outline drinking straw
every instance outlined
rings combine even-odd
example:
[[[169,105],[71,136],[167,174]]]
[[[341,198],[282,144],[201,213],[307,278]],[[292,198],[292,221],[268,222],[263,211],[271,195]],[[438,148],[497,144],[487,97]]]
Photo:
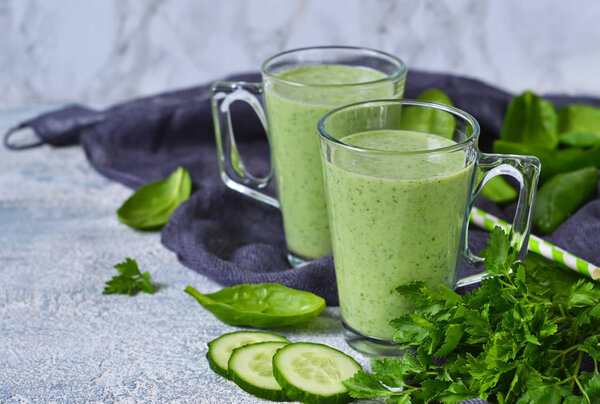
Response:
[[[529,237],[528,250],[540,255],[565,267],[580,273],[594,280],[600,279],[600,268],[589,262],[572,254],[567,251],[548,242],[532,234]],[[473,206],[470,217],[470,222],[483,229],[491,232],[497,225],[507,232],[512,228],[510,224],[495,216]]]

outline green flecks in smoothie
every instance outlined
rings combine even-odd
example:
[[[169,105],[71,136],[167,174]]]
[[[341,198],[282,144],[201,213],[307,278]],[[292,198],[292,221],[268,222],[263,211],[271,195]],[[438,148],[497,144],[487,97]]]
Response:
[[[319,119],[334,107],[364,100],[382,98],[398,98],[402,96],[403,87],[390,82],[362,86],[310,87],[288,85],[266,80],[265,89],[265,101],[269,125],[269,138],[272,159],[283,217],[286,242],[290,251],[299,256],[312,259],[317,258],[331,251],[331,246],[319,145],[317,126]],[[301,67],[280,73],[285,80],[308,84],[344,84],[378,80],[385,77],[383,73],[366,68],[336,65],[315,65]]]
[[[358,153],[346,153],[334,151],[332,161],[325,165],[325,183],[330,213],[332,241],[342,316],[351,327],[364,334],[390,340],[394,332],[387,322],[412,309],[407,301],[392,290],[401,284],[421,279],[434,289],[440,284],[452,287],[473,173],[473,163],[467,160],[464,152],[436,153],[418,158],[394,155],[357,157]],[[429,150],[454,144],[452,140],[424,133],[400,131],[374,131],[350,135],[341,139],[345,143],[381,150],[398,151]]]

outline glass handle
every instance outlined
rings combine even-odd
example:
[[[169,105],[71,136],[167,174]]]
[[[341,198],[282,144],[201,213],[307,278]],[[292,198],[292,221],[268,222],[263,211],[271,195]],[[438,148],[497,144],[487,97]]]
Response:
[[[239,154],[233,131],[230,108],[232,102],[243,101],[250,105],[255,112],[266,131],[267,127],[267,119],[262,105],[258,97],[263,93],[262,84],[258,83],[234,82],[218,82],[213,85],[211,92],[211,99],[220,175],[227,187],[279,209],[279,202],[275,196],[270,195],[264,192],[272,177],[272,171],[266,177],[256,177],[247,170]]]
[[[484,174],[480,179],[474,190],[468,210],[469,214],[476,198],[481,190],[489,180],[498,175],[507,175],[517,180],[519,184],[519,196],[516,211],[509,234],[511,249],[518,251],[517,258],[521,262],[526,258],[534,203],[538,179],[541,166],[537,157],[527,156],[488,154],[481,154],[478,163],[478,168],[482,170]],[[465,230],[464,255],[471,264],[482,263],[484,259],[472,253],[468,247],[468,230]],[[457,280],[457,287],[469,285],[479,282],[489,275],[484,272]]]

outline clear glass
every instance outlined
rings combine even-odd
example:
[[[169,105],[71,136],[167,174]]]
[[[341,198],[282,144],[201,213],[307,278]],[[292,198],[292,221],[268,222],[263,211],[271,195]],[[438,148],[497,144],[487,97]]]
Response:
[[[340,306],[348,343],[359,351],[374,355],[390,355],[399,353],[392,342],[393,330],[387,322],[408,312],[412,307],[395,289],[398,285],[421,280],[436,289],[439,283],[451,288],[481,280],[485,273],[457,281],[456,275],[461,252],[473,263],[480,262],[480,258],[469,252],[465,242],[470,207],[481,186],[495,175],[505,174],[515,177],[521,185],[519,204],[510,236],[512,246],[518,250],[522,259],[526,255],[532,208],[540,165],[536,157],[482,154],[478,149],[479,124],[472,116],[455,108],[432,103],[407,100],[380,100],[360,103],[339,108],[328,113],[319,122],[322,161]],[[485,173],[479,184],[475,184],[478,169]]]
[[[214,83],[212,101],[221,177],[229,187],[282,210],[289,262],[294,266],[300,265],[307,260],[316,259],[330,252],[331,246],[319,152],[317,125],[320,118],[331,109],[347,104],[376,98],[399,98],[403,97],[406,68],[403,62],[394,56],[375,50],[347,47],[316,47],[288,51],[269,58],[262,64],[263,83]],[[246,101],[255,109],[265,128],[270,146],[272,167],[277,185],[277,195],[268,194],[265,189],[271,180],[271,175],[259,179],[246,170],[236,146],[228,107],[235,101]]]

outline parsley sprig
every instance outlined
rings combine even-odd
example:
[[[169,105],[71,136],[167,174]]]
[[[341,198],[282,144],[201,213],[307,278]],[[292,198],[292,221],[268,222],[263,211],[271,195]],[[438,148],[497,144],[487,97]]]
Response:
[[[495,277],[484,280],[480,288],[462,296],[441,285],[438,291],[431,290],[422,282],[399,286],[396,290],[415,304],[416,310],[390,322],[395,330],[394,341],[408,351],[402,357],[379,359],[371,361],[372,373],[360,372],[344,382],[354,398],[384,397],[401,404],[434,402],[451,403],[473,398],[480,398],[499,403],[600,404],[600,376],[598,366],[600,358],[600,286],[558,268],[552,263],[536,256],[530,256],[524,264],[515,264],[515,256],[503,231],[497,228],[491,234],[487,249],[483,253],[487,271]]]
[[[154,290],[152,283],[149,281],[150,277],[149,272],[141,273],[136,261],[127,257],[125,261],[114,266],[120,273],[120,275],[113,276],[111,280],[107,281],[103,294],[125,294],[130,295],[138,290],[146,293],[153,294]]]

